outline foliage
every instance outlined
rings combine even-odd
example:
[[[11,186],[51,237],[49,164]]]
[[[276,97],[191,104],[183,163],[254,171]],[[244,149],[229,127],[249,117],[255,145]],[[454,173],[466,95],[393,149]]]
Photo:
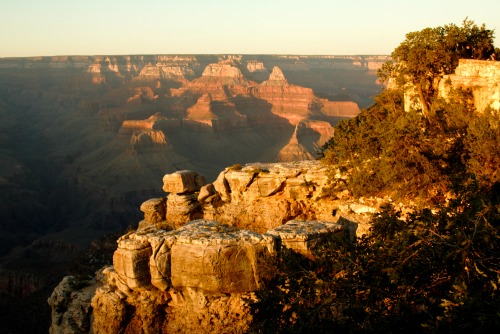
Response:
[[[467,150],[469,153],[469,159],[466,161],[468,170],[476,176],[481,185],[487,188],[500,184],[500,128],[499,115],[491,110],[486,110],[483,114],[475,116],[467,129],[467,135],[465,143]]]
[[[426,209],[415,211],[402,220],[400,213],[389,205],[373,219],[373,226],[370,233],[354,244],[338,235],[331,238],[316,250],[314,262],[288,252],[270,289],[260,292],[260,301],[257,308],[261,317],[256,324],[256,331],[261,333],[348,332],[484,332],[488,329],[500,327],[500,264],[498,260],[500,249],[500,205],[490,201],[488,196],[481,192],[475,183],[462,189],[463,196],[435,212]]]
[[[416,201],[420,206],[442,204],[455,195],[453,190],[456,185],[471,177],[478,180],[481,186],[490,189],[500,183],[500,120],[496,112],[487,109],[482,115],[475,111],[471,92],[452,88],[448,102],[442,99],[435,99],[432,104],[433,114],[426,118],[420,112],[413,110],[406,112],[403,109],[402,91],[398,90],[390,90],[379,95],[374,106],[361,112],[356,118],[341,122],[337,127],[333,138],[324,146],[323,159],[324,164],[340,166],[350,171],[350,178],[347,188],[356,196],[385,196]]]
[[[380,73],[383,79],[396,78],[400,88],[386,91],[377,96],[373,106],[361,112],[356,118],[343,121],[336,127],[334,137],[323,147],[323,162],[349,172],[347,187],[354,196],[386,196],[417,204],[411,212],[405,214],[388,205],[373,217],[371,232],[351,244],[348,238],[332,237],[317,249],[314,262],[287,251],[270,289],[260,292],[260,302],[256,304],[258,317],[255,332],[346,332],[350,333],[383,332],[428,332],[432,333],[483,332],[500,327],[500,119],[497,111],[487,110],[479,115],[475,109],[471,91],[451,88],[447,101],[436,96],[437,79],[453,71],[461,57],[487,58],[493,50],[492,31],[465,19],[462,27],[449,25],[408,34],[405,41],[392,53],[394,62],[385,64]],[[403,95],[408,83],[417,88],[424,110],[404,110]]]
[[[478,27],[473,21],[465,19],[461,27],[451,24],[434,28],[427,28],[417,32],[411,32],[406,35],[406,39],[393,51],[391,61],[385,64],[379,72],[381,79],[386,80],[390,78],[395,78],[398,85],[404,88],[408,83],[416,90],[425,116],[429,113],[432,101],[435,97],[439,80],[443,75],[452,73],[457,66],[459,58],[488,59],[494,51],[493,40],[494,35],[492,30],[486,29],[484,25]]]

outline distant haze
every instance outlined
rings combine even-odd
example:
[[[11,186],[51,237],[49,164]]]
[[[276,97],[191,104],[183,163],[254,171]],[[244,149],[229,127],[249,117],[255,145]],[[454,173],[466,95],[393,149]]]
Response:
[[[369,54],[390,54],[409,32],[452,23],[459,25],[467,17],[479,25],[484,23],[487,28],[495,30],[500,27],[500,0],[423,0],[419,1],[377,0],[253,0],[249,1],[219,0],[206,1],[198,0],[146,0],[141,2],[125,0],[76,0],[72,1],[54,0],[0,0],[0,57],[18,57],[52,55],[143,54],[213,54],[228,53],[251,54],[329,54],[336,55]]]

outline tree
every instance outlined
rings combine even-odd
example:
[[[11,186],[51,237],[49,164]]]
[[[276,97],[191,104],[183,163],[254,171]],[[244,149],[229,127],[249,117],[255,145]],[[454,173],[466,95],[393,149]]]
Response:
[[[386,64],[381,72],[384,77],[400,79],[400,85],[377,96],[373,106],[360,112],[356,118],[342,121],[335,129],[334,137],[323,147],[323,163],[348,171],[347,187],[355,197],[387,196],[392,199],[388,203],[404,203],[404,211],[388,204],[372,218],[370,231],[354,243],[338,234],[317,246],[314,263],[298,255],[294,257],[283,250],[284,260],[279,264],[277,274],[265,291],[259,291],[256,333],[328,333],[332,332],[353,333],[388,332],[481,333],[500,328],[500,119],[497,112],[487,110],[481,114],[477,114],[471,90],[451,88],[448,99],[436,98],[436,82],[444,75],[452,72],[461,57],[487,58],[492,49],[491,40],[492,32],[465,20],[462,27],[451,25],[408,34],[407,39],[393,53],[394,62]],[[403,91],[404,85],[417,87],[427,110],[404,110]]]
[[[458,59],[463,58],[488,59],[494,51],[493,40],[494,32],[485,28],[484,24],[479,28],[472,20],[465,19],[461,27],[454,24],[445,25],[444,27],[426,28],[420,31],[407,33],[405,40],[392,52],[392,60],[385,64],[379,72],[381,79],[386,80],[393,78],[400,87],[415,89],[425,117],[428,117],[433,99],[436,97],[437,87],[442,76],[453,72],[458,65]]]

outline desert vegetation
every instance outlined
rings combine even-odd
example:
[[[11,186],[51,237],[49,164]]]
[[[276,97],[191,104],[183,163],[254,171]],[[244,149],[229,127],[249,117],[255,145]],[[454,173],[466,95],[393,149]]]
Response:
[[[261,301],[256,307],[259,318],[256,332],[348,332],[352,333],[381,332],[481,333],[500,327],[500,192],[500,122],[498,112],[492,109],[476,110],[469,90],[454,89],[446,101],[437,94],[437,83],[444,74],[453,72],[462,57],[486,59],[494,52],[492,31],[465,19],[462,26],[450,25],[409,33],[380,72],[381,79],[395,81],[396,85],[377,96],[373,106],[364,110],[354,119],[343,121],[336,127],[334,136],[323,148],[323,162],[349,171],[348,189],[353,196],[387,198],[387,204],[373,217],[371,230],[353,243],[342,237],[334,237],[317,249],[314,262],[299,256],[289,255],[280,265],[279,271],[269,289],[260,292]],[[405,111],[403,94],[410,87],[417,91],[418,106]]]

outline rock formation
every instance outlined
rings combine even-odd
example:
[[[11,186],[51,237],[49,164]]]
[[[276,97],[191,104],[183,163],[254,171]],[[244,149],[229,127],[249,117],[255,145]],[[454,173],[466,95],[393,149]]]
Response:
[[[267,81],[260,84],[255,93],[255,96],[266,101],[272,105],[272,113],[288,120],[290,124],[295,126],[300,122],[312,116],[313,110],[309,109],[310,104],[315,98],[312,89],[289,84],[281,70],[275,66]]]
[[[442,97],[447,98],[450,88],[471,88],[474,98],[474,104],[479,112],[483,112],[488,106],[496,110],[500,110],[500,86],[499,82],[500,76],[500,62],[496,61],[490,61],[467,59],[460,59],[454,74],[444,75],[439,84],[439,92]]]
[[[262,72],[267,70],[263,62],[255,60],[249,60],[247,63],[247,67],[248,71],[252,73],[255,72]]]
[[[343,232],[355,233],[356,221],[362,220],[362,214],[377,208],[344,200],[345,192],[341,191],[341,184],[345,178],[338,170],[332,184],[325,175],[329,171],[317,161],[303,161],[298,163],[252,164],[244,166],[234,166],[223,171],[213,184],[207,184],[202,176],[192,171],[179,171],[163,177],[163,190],[169,194],[164,198],[153,198],[140,205],[145,217],[136,231],[129,232],[118,239],[118,247],[113,256],[113,264],[97,274],[99,282],[91,286],[84,280],[82,284],[76,284],[73,277],[65,278],[54,292],[49,301],[53,311],[51,333],[70,329],[76,332],[88,327],[91,320],[94,333],[140,332],[149,333],[168,333],[205,332],[242,333],[248,330],[253,321],[252,304],[257,301],[255,291],[265,286],[275,273],[275,265],[285,253],[281,252],[281,246],[314,260],[312,249],[330,235]],[[177,201],[178,196],[188,196],[189,200]],[[199,219],[192,220],[191,212],[197,212]],[[89,293],[95,293],[89,306]]]
[[[92,330],[91,323],[92,308],[90,302],[95,293],[97,283],[95,278],[87,277],[66,276],[54,290],[48,302],[52,307],[52,322],[49,333],[54,334],[66,333],[83,334],[89,333]]]
[[[500,62],[488,60],[460,59],[454,74],[444,75],[440,80],[438,86],[438,92],[439,96],[447,99],[450,93],[450,90],[455,88],[468,89],[472,92],[475,107],[479,113],[483,112],[488,106],[494,110],[500,110],[500,86],[497,81],[500,77]],[[414,87],[410,86],[405,88],[404,101],[404,110],[417,109],[421,108],[421,106],[417,91]],[[395,82],[390,82],[389,88],[395,86]]]
[[[277,160],[281,162],[301,161],[306,160],[310,160],[314,159],[314,158],[305,147],[300,144],[297,138],[297,132],[298,126],[296,126],[294,133],[288,144],[279,151],[278,155]]]
[[[113,261],[113,266],[103,270],[104,277],[92,300],[94,322],[93,329],[95,333],[138,332],[154,333],[219,332],[227,333],[244,332],[248,329],[253,319],[250,306],[255,300],[254,291],[264,286],[266,281],[273,276],[273,266],[279,255],[278,244],[282,243],[286,247],[306,256],[310,256],[312,247],[328,235],[342,231],[343,226],[332,222],[314,222],[292,221],[266,234],[261,234],[206,220],[195,220],[178,229],[169,232],[151,227],[120,237]],[[61,317],[70,317],[65,313]]]

